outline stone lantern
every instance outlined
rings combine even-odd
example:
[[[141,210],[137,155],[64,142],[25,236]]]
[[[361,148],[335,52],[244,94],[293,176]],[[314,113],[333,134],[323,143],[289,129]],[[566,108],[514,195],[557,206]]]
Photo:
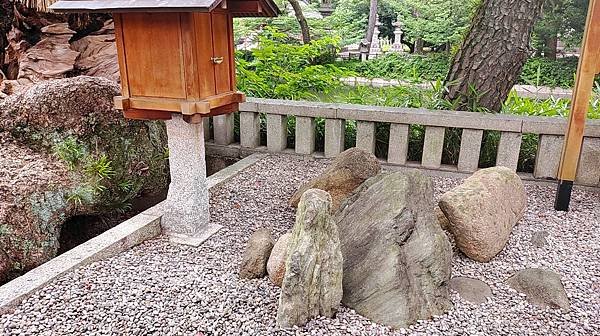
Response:
[[[403,46],[401,42],[402,34],[403,36],[403,30],[402,32],[403,25],[401,21],[400,20],[400,16],[398,16],[396,22],[393,23],[394,29],[394,42],[392,46],[392,51],[399,53],[405,52],[404,51]]]
[[[106,12],[113,14],[121,81],[122,95],[115,98],[115,107],[122,110],[125,118],[147,120],[165,120],[167,127],[171,181],[161,223],[164,232],[178,242],[197,245],[219,229],[218,225],[210,225],[206,179],[203,118],[237,111],[239,104],[245,100],[244,94],[236,90],[233,33],[233,17],[271,17],[280,14],[273,0],[60,0],[50,7],[54,11],[63,13]]]

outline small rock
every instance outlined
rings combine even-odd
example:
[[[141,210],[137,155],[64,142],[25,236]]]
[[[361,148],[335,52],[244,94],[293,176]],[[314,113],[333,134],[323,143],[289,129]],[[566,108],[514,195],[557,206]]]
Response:
[[[280,237],[273,247],[269,258],[267,264],[267,271],[270,279],[276,286],[281,287],[285,273],[286,266],[285,266],[287,254],[287,249],[289,240],[291,235],[290,233],[286,233]]]
[[[534,268],[528,268],[518,272],[514,275],[505,281],[510,287],[527,296],[527,300],[532,303],[542,307],[561,308],[570,312],[570,303],[562,283],[560,275],[549,270]]]
[[[311,188],[315,188],[323,190],[329,193],[332,198],[332,211],[335,213],[346,198],[359,186],[367,179],[378,174],[381,170],[381,166],[374,155],[358,148],[350,148],[337,156],[326,170],[320,175],[309,182],[301,186],[297,192],[292,197],[289,202],[291,206],[297,206],[298,202],[305,191]]]
[[[269,229],[261,228],[254,232],[248,240],[242,261],[239,274],[240,278],[252,279],[264,277],[267,273],[267,262],[274,244],[274,242]]]
[[[298,205],[295,224],[293,228],[288,248],[288,256],[277,315],[277,324],[282,327],[303,326],[310,320],[319,316],[332,317],[337,313],[343,295],[342,282],[343,260],[337,226],[331,215],[331,197],[327,192],[317,189],[309,189],[303,195]]]
[[[492,297],[492,292],[489,286],[484,282],[480,280],[472,278],[459,276],[451,279],[449,284],[451,289],[459,293],[460,297],[471,303],[480,304],[486,302],[488,297]]]
[[[442,195],[439,205],[449,222],[449,230],[454,237],[457,247],[466,255],[473,260],[481,262],[488,262],[505,247],[513,228],[523,215],[527,202],[527,196],[522,182],[519,176],[509,168],[503,167],[493,167],[491,168],[481,169],[465,180],[461,185]]]
[[[547,238],[550,234],[546,231],[542,230],[543,231],[537,231],[533,233],[531,239],[531,243],[535,246],[539,248],[544,247],[547,243],[546,236]]]

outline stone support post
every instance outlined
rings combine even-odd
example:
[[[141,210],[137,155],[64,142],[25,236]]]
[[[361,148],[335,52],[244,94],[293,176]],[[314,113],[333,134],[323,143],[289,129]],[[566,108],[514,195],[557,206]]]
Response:
[[[206,180],[206,170],[204,132],[203,124],[190,124],[184,121],[180,114],[173,114],[172,120],[166,121],[169,152],[169,159],[171,180],[161,222],[163,232],[170,236],[172,241],[183,244],[197,246],[219,230],[221,226],[210,224],[209,203],[209,195]]]

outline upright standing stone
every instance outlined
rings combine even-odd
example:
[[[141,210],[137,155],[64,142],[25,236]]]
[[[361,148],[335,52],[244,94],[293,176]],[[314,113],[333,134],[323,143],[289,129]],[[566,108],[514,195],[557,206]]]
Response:
[[[374,322],[397,328],[408,326],[416,321],[446,312],[451,306],[448,287],[451,271],[451,247],[448,239],[436,221],[433,202],[433,188],[430,179],[418,172],[406,173],[381,173],[365,181],[342,206],[336,216],[344,260],[343,281],[343,303]]]
[[[171,120],[166,121],[169,151],[169,159],[171,180],[162,218],[161,223],[164,232],[177,242],[197,246],[221,228],[219,225],[210,225],[209,204],[209,196],[206,181],[206,170],[204,138],[204,128],[202,123],[192,124],[185,122],[180,114],[173,114]]]
[[[298,206],[296,221],[289,244],[285,277],[284,277],[277,316],[277,324],[282,327],[301,326],[307,323],[311,319],[318,316],[332,317],[338,310],[342,297],[342,277],[343,261],[337,227],[331,216],[331,197],[327,192],[317,189],[309,189],[304,193]]]

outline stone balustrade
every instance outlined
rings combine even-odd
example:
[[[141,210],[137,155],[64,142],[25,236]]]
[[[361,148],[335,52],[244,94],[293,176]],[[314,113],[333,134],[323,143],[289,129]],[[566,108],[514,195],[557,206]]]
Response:
[[[500,135],[497,151],[496,164],[516,170],[524,133],[538,135],[538,147],[533,174],[521,174],[524,178],[549,180],[556,179],[567,121],[563,118],[553,117],[536,117],[406,108],[401,108],[262,99],[250,99],[239,107],[239,143],[234,143],[234,114],[212,117],[212,138],[209,131],[210,125],[206,123],[208,152],[222,155],[243,157],[255,152],[294,152],[298,154],[331,158],[344,151],[345,122],[351,120],[356,122],[356,146],[371,152],[375,152],[376,138],[376,123],[390,123],[388,154],[383,163],[402,166],[465,173],[471,173],[478,169],[484,131],[497,131]],[[588,120],[576,183],[583,185],[600,186],[600,121]],[[445,132],[450,128],[462,129],[459,154],[457,165],[442,165]],[[407,162],[410,125],[423,125],[425,133],[420,162]],[[316,127],[315,118],[325,118],[324,149],[322,153],[315,152]],[[296,119],[294,148],[287,148],[287,119],[293,115]],[[261,118],[266,124],[266,146],[261,146]]]

